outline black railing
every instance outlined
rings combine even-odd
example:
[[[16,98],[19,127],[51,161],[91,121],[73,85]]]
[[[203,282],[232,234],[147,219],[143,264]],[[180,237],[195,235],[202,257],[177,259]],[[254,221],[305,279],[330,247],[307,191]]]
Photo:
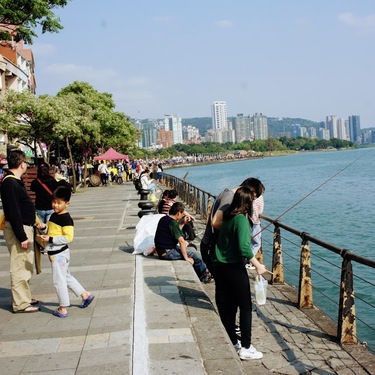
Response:
[[[210,193],[198,188],[182,179],[176,177],[165,173],[163,173],[163,184],[169,189],[176,189],[181,200],[185,202],[196,214],[199,214],[202,220],[206,220],[211,209],[212,204],[215,198],[215,196]]]
[[[306,232],[300,231],[277,220],[263,215],[262,219],[270,224],[263,226],[263,243],[259,256],[262,261],[264,256],[270,259],[273,274],[271,284],[284,284],[284,270],[287,270],[287,282],[298,287],[298,308],[310,308],[314,307],[313,291],[320,293],[322,297],[327,299],[329,303],[320,303],[316,305],[328,315],[332,317],[336,314],[337,332],[337,338],[341,344],[356,344],[361,343],[357,334],[357,320],[362,330],[375,336],[374,318],[375,312],[375,306],[361,293],[354,294],[354,285],[356,281],[357,290],[366,287],[372,295],[375,285],[367,278],[359,275],[371,273],[375,267],[375,261],[360,256],[347,249],[340,248],[313,236]],[[164,174],[164,183],[169,189],[173,188],[177,190],[180,199],[190,206],[189,209],[200,215],[203,220],[207,219],[215,196],[183,180],[171,175]],[[324,279],[324,283],[335,289],[338,301],[336,301],[325,292],[326,287],[313,285],[313,274]],[[361,268],[356,275],[353,271],[353,261]],[[314,268],[310,264],[312,256],[318,267]],[[327,251],[335,257],[330,261],[326,256]],[[368,348],[374,353],[375,340]],[[341,257],[341,266],[337,261],[336,255]],[[271,246],[272,251],[267,250],[267,243]],[[312,252],[310,242],[316,246]],[[271,239],[267,240],[267,234],[273,235]],[[295,238],[300,238],[299,243],[295,242]],[[269,227],[273,225],[273,232]],[[288,258],[285,263],[283,257]],[[327,309],[327,305],[333,306]]]

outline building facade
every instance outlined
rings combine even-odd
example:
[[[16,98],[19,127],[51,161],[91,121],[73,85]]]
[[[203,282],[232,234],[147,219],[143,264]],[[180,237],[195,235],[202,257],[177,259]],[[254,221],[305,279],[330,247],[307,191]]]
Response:
[[[252,117],[252,121],[254,125],[254,139],[257,140],[264,140],[268,138],[268,120],[266,116],[265,116],[261,113],[255,113]]]
[[[183,142],[182,127],[182,119],[177,115],[165,115],[164,124],[164,129],[168,131],[171,131],[173,136],[173,144],[182,144]]]
[[[36,93],[36,82],[34,72],[35,65],[32,50],[24,48],[24,45],[22,41],[17,43],[13,41],[0,41],[0,94],[2,98],[4,98],[7,90],[12,90],[20,92],[27,90],[34,94]],[[6,151],[8,142],[7,133],[2,129],[0,124],[0,161],[6,157]]]
[[[227,123],[227,109],[226,102],[224,101],[216,101],[211,104],[212,123],[212,129],[215,131],[222,130],[226,130],[228,126]]]
[[[237,114],[237,115],[233,120],[233,128],[235,132],[235,141],[236,143],[240,143],[246,140],[250,141],[254,140],[254,135],[253,124],[251,120],[251,116],[243,116],[243,114]]]
[[[361,139],[360,120],[360,116],[358,115],[352,115],[350,116],[349,117],[349,131],[350,141],[356,144],[357,144],[361,143]]]

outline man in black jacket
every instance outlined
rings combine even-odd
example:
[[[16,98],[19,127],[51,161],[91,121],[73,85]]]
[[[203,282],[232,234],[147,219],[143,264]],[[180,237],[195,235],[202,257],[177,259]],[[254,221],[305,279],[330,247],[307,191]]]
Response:
[[[1,196],[5,218],[5,222],[4,235],[10,255],[10,269],[11,281],[12,307],[14,313],[30,313],[39,311],[39,307],[33,306],[38,302],[31,298],[31,294],[29,282],[33,273],[34,261],[34,236],[35,210],[34,205],[28,194],[21,177],[27,170],[27,165],[25,153],[20,150],[13,150],[7,156],[9,171],[2,181]]]

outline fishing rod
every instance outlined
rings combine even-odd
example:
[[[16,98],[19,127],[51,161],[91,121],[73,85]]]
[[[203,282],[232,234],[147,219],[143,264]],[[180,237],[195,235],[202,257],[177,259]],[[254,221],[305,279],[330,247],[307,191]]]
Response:
[[[368,150],[367,152],[357,158],[353,161],[348,164],[343,168],[330,177],[299,200],[286,210],[275,219],[263,228],[257,233],[252,236],[252,239],[277,221],[283,216],[310,196],[323,186],[335,178],[341,173],[359,160],[373,150]]]

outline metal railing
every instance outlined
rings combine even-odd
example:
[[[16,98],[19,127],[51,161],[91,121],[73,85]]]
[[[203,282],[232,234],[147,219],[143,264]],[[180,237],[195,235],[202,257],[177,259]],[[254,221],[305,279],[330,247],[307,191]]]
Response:
[[[178,195],[182,201],[183,201],[197,214],[199,214],[202,220],[206,221],[212,206],[213,201],[216,197],[210,193],[198,188],[182,179],[176,177],[165,173],[163,173],[163,184],[169,189],[175,189],[178,193]]]
[[[354,293],[354,279],[356,279],[362,284],[368,284],[369,290],[373,290],[375,284],[368,280],[366,280],[353,272],[353,262],[375,269],[375,261],[360,256],[346,249],[340,248],[312,236],[308,233],[301,231],[266,216],[262,215],[262,219],[271,223],[262,230],[268,229],[269,225],[274,225],[273,235],[272,252],[272,270],[273,274],[271,282],[276,284],[284,283],[284,263],[283,256],[294,257],[293,246],[299,247],[298,303],[298,308],[312,308],[314,305],[313,294],[313,290],[319,291],[319,288],[314,288],[313,279],[313,273],[322,277],[327,281],[333,284],[339,289],[339,296],[337,318],[337,337],[340,343],[345,344],[351,343],[356,344],[360,341],[357,334],[357,320],[369,330],[375,333],[375,329],[373,323],[360,319],[356,309],[355,299],[361,299],[361,303],[366,305],[366,308],[375,309],[374,305]],[[341,266],[338,265],[336,258],[331,261],[324,256],[319,256],[319,249],[341,256]],[[301,239],[300,243],[296,244],[280,234],[282,229]],[[335,284],[335,280],[328,277],[324,274],[328,274],[332,275],[340,273],[340,284]],[[316,259],[320,269],[314,270],[311,264],[312,257]],[[287,251],[283,248],[282,239],[288,242],[289,247]],[[317,247],[312,252],[310,243],[314,243]],[[324,306],[319,306],[325,312]],[[324,262],[330,266],[323,266]],[[330,298],[326,294],[325,298]]]
[[[322,297],[327,299],[328,303],[321,303],[316,305],[337,323],[337,340],[343,344],[366,344],[359,340],[357,333],[357,320],[360,324],[362,331],[372,332],[375,338],[374,317],[375,305],[360,293],[354,293],[355,281],[360,289],[364,284],[373,296],[375,284],[359,274],[367,274],[375,268],[375,261],[360,256],[346,249],[340,248],[283,223],[278,220],[262,215],[262,219],[270,224],[263,226],[262,247],[257,256],[263,261],[265,255],[269,256],[273,275],[270,282],[274,284],[283,284],[285,280],[284,270],[288,270],[288,283],[297,287],[298,299],[298,307],[302,309],[314,307],[313,291],[320,293]],[[203,220],[207,220],[215,196],[183,180],[165,173],[163,183],[170,189],[176,189],[179,196],[196,214],[200,214]],[[334,289],[337,296],[337,302],[325,292],[327,283]],[[322,278],[325,286],[313,285],[313,275]],[[356,275],[353,271],[353,262],[363,268]],[[317,263],[316,269],[311,266],[311,258]],[[267,241],[273,251],[267,251]],[[267,231],[272,237],[269,241],[267,238]],[[356,308],[356,302],[360,304],[360,309]],[[368,348],[374,353],[374,346]],[[338,263],[337,254],[342,261]],[[315,246],[312,251],[310,243]],[[368,319],[361,317],[367,314]],[[274,226],[273,232],[269,226]],[[284,246],[285,242],[289,246]],[[338,318],[334,319],[335,314]]]

